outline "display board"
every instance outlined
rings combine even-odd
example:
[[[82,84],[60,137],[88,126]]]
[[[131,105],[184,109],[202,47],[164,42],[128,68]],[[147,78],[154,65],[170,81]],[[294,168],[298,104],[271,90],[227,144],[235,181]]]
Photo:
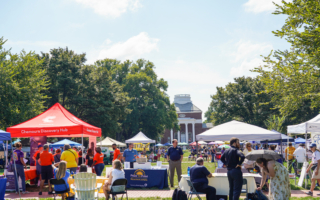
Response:
[[[309,165],[308,162],[304,162],[303,166],[301,170],[300,178],[298,184],[298,186],[302,187],[303,183],[307,173],[306,172],[308,165]]]
[[[33,137],[30,137],[30,166],[34,166],[36,165],[34,159],[32,159],[33,156],[38,149],[38,145],[43,145],[47,143],[47,137],[45,136],[37,136]]]
[[[143,151],[145,147],[146,151],[149,151],[150,145],[150,143],[145,144],[141,143],[134,143],[134,147],[132,147],[138,151]]]

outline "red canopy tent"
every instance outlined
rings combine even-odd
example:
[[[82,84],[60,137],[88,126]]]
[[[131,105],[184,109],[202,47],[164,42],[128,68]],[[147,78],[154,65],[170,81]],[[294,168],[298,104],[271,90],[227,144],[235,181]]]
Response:
[[[91,125],[81,120],[73,115],[69,112],[62,106],[58,103],[54,105],[46,111],[39,115],[27,121],[11,127],[7,128],[6,130],[11,133],[11,138],[18,137],[46,136],[49,137],[74,137],[75,134],[80,134],[84,137],[95,136],[101,137],[101,129],[97,127]]]

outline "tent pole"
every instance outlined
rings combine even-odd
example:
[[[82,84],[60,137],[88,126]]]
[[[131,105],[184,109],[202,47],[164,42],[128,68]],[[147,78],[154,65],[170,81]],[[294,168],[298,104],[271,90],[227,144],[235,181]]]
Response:
[[[100,148],[102,148],[101,135],[100,137]]]
[[[19,187],[19,180],[17,174],[16,164],[14,159],[13,148],[13,144],[11,139],[12,154],[12,158],[14,165],[14,167],[15,171],[14,169],[15,177],[17,177],[18,189],[20,199],[21,199],[21,195]],[[26,183],[21,183],[24,184]]]
[[[305,138],[305,149],[307,149],[307,124],[306,122],[306,126],[305,129],[306,127]],[[305,186],[307,189],[307,175],[305,178]],[[308,162],[308,156],[306,152],[306,162]]]
[[[6,141],[6,165],[5,165],[7,168],[8,164],[8,141]],[[5,174],[6,177],[6,172]],[[6,171],[6,169],[4,170]]]
[[[84,153],[83,142],[83,132],[82,135],[82,148],[81,146],[82,152],[82,164],[84,164],[84,155],[83,157]]]

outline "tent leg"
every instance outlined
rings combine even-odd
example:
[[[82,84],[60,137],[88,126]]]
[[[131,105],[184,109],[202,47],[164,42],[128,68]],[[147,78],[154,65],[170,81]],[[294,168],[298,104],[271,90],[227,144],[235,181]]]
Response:
[[[81,149],[82,153],[82,164],[86,164],[84,162],[84,158],[83,153],[84,155],[83,142],[83,133],[82,135],[82,145]]]
[[[100,148],[102,148],[101,137],[100,135]]]
[[[6,163],[4,169],[5,167],[4,171],[6,171],[6,167],[8,166],[8,141],[6,141],[6,151],[5,149],[6,153]],[[6,177],[6,172],[5,175]]]
[[[15,168],[14,174],[15,172],[15,177],[19,178],[18,177],[17,174],[16,165],[13,154],[13,144],[11,139],[12,154],[12,157],[14,165],[14,170]],[[21,199],[21,195],[19,187],[19,179],[17,179],[18,187],[18,191],[20,199]],[[26,183],[21,183],[24,184]]]
[[[307,130],[306,128],[305,139],[305,149],[307,149]],[[307,175],[305,178],[305,186],[307,189]],[[306,153],[306,162],[308,162],[308,157]],[[307,124],[306,127],[307,129]]]

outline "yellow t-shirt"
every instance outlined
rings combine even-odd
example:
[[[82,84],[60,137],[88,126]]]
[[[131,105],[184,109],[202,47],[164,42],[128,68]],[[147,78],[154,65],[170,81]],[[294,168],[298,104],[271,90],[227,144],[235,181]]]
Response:
[[[77,167],[77,163],[76,160],[78,157],[78,155],[76,151],[72,149],[68,149],[70,150],[65,150],[61,155],[60,159],[66,161],[67,163],[67,168],[72,168]]]
[[[287,152],[289,154],[288,157],[289,160],[292,160],[294,158],[293,154],[295,150],[295,147],[291,146],[292,147],[287,147],[285,150],[285,155],[287,160]]]

